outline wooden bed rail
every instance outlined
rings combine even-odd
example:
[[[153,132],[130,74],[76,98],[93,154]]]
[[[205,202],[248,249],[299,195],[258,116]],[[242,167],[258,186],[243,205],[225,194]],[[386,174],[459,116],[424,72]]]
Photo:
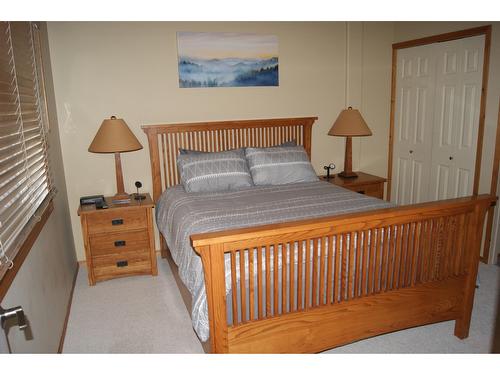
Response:
[[[317,352],[364,338],[405,328],[447,320],[456,320],[455,335],[461,338],[467,337],[470,323],[484,218],[489,207],[497,200],[489,194],[471,197],[308,220],[190,236],[193,247],[202,258],[209,313],[211,351],[217,353],[240,352]]]

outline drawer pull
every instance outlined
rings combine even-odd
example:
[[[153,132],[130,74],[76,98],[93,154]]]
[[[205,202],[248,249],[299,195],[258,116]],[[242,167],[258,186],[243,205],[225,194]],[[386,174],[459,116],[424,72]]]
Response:
[[[112,225],[122,225],[123,223],[123,219],[113,219],[112,221]]]
[[[124,267],[128,266],[128,261],[124,260],[122,261],[120,261],[116,262],[116,266],[119,267]]]
[[[118,240],[120,241],[115,241],[114,244],[115,247],[122,247],[126,245],[126,241],[124,240]]]

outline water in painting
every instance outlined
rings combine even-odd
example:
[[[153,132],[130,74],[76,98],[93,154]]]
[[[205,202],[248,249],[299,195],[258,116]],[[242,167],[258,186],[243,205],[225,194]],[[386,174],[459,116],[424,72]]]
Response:
[[[223,33],[177,32],[178,52],[179,87],[183,88],[192,87],[231,87],[254,86],[278,86],[278,38],[274,35],[257,34]]]

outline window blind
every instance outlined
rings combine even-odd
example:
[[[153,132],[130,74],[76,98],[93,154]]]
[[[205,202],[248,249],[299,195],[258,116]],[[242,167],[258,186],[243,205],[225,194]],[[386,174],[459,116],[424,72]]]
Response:
[[[36,23],[28,22],[0,22],[0,29],[0,280],[15,260],[16,254],[32,228],[39,218],[39,214],[49,202],[52,196],[51,181],[48,160],[46,135],[48,130],[48,125],[39,40],[38,27]]]

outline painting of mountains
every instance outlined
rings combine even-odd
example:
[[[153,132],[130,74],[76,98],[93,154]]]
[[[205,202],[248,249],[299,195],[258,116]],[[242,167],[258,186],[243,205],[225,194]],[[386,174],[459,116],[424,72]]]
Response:
[[[278,38],[274,35],[256,34],[224,33],[177,32],[178,50],[179,88],[210,87],[235,87],[258,86],[279,86],[278,53]]]

